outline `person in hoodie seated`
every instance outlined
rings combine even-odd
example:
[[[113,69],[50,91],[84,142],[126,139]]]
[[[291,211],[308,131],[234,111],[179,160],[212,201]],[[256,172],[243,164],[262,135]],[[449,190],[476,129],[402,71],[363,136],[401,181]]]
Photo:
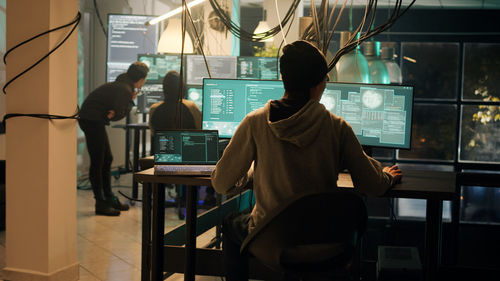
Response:
[[[280,70],[285,90],[283,97],[279,100],[271,100],[262,108],[248,114],[240,124],[213,171],[211,180],[216,191],[223,194],[235,193],[240,188],[252,181],[255,198],[255,205],[251,211],[231,215],[226,218],[223,227],[223,247],[227,280],[243,280],[248,278],[248,264],[246,258],[239,253],[240,246],[245,238],[271,210],[281,205],[287,198],[307,190],[325,191],[336,187],[339,172],[345,169],[349,170],[355,187],[364,194],[382,195],[403,175],[397,166],[383,168],[381,163],[365,154],[350,125],[342,118],[332,114],[319,102],[328,80],[328,67],[324,55],[313,45],[305,41],[296,41],[283,47],[283,54],[280,58]]]

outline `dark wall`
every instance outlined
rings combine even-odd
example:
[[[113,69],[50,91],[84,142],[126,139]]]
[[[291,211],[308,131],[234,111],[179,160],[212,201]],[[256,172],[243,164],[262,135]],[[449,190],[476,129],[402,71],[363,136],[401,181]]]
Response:
[[[411,9],[395,22],[391,28],[382,34],[377,36],[376,40],[391,41],[439,41],[444,42],[448,41],[475,42],[500,42],[500,25],[498,21],[500,10],[458,10],[436,9]],[[388,17],[388,9],[381,8],[377,10],[374,26],[378,26],[386,21]],[[345,13],[336,30],[339,31],[349,30],[348,12]],[[359,24],[365,10],[359,9],[353,9],[353,25]]]

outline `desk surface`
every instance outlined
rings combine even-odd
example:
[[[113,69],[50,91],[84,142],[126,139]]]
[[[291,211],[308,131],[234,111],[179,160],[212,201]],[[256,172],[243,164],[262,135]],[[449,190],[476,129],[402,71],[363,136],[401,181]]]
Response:
[[[135,129],[149,129],[149,124],[146,122],[142,123],[138,123],[120,124],[115,124],[110,127],[115,128],[120,128],[124,129],[128,128]]]
[[[455,195],[456,172],[432,171],[410,171],[403,171],[403,179],[383,196],[388,197],[426,199],[451,200]],[[154,175],[154,168],[141,171],[134,174],[135,180],[140,182],[180,184],[200,186],[210,186],[211,182],[210,177],[182,176],[158,176]],[[353,184],[349,173],[340,173],[337,185],[342,188],[353,188]]]

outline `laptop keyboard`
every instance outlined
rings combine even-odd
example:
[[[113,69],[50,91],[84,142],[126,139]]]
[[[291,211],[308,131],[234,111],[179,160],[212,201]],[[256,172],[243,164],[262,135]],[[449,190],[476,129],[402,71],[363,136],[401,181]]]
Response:
[[[214,169],[216,165],[155,165],[155,174],[158,175],[210,175]]]

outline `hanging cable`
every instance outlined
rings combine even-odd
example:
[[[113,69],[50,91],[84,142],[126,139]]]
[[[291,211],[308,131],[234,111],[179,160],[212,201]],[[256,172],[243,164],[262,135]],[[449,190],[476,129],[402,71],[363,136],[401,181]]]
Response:
[[[209,0],[210,3],[214,11],[221,21],[232,34],[236,37],[242,40],[254,42],[260,42],[270,38],[278,34],[281,30],[279,25],[272,28],[268,31],[256,34],[243,30],[241,27],[232,21],[230,16],[220,5],[216,0]],[[292,19],[294,12],[300,3],[300,0],[294,0],[291,5],[285,16],[281,22],[281,25],[284,26]]]
[[[97,6],[96,0],[93,0],[93,3],[96,14],[96,16],[103,32],[106,38],[107,38],[107,32],[105,28],[101,18],[100,15],[99,10]]]
[[[283,36],[283,40],[285,44],[286,45],[287,45],[286,38],[286,36],[283,31],[283,27],[281,21],[280,15],[279,13],[278,4],[277,0],[275,0],[275,4],[276,12],[280,28],[282,36]]]
[[[69,33],[55,48],[51,50],[39,60],[11,79],[7,82],[5,84],[2,89],[3,93],[6,94],[6,88],[12,83],[20,77],[32,69],[58,49],[61,45],[65,43],[66,41],[72,34],[80,22],[81,16],[80,12],[78,12],[76,18],[69,23],[50,30],[46,31],[35,36],[18,44],[6,52],[3,58],[4,64],[7,65],[7,61],[6,60],[8,55],[13,51],[19,47],[39,37],[52,32],[69,26],[74,25]]]
[[[7,56],[13,51],[19,47],[26,44],[31,41],[44,35],[69,26],[73,25],[72,29],[60,43],[53,49],[32,65],[11,79],[4,85],[3,90],[5,95],[7,86],[26,73],[32,69],[48,57],[66,42],[66,41],[72,34],[78,25],[80,21],[82,13],[78,12],[76,18],[69,23],[60,26],[41,33],[30,38],[20,43],[8,50],[5,54],[3,58],[5,64],[7,65]],[[48,114],[35,114],[13,113],[5,114],[0,125],[0,132],[5,132],[6,128],[6,120],[11,118],[20,117],[26,117],[48,119],[52,120],[55,119],[77,119],[79,112],[78,106],[76,111],[73,115],[69,116],[58,115]]]

